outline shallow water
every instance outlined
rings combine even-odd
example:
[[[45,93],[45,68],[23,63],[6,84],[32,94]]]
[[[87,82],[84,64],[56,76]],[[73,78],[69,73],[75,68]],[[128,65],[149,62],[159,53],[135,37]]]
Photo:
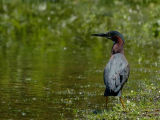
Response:
[[[105,109],[105,97],[104,99],[103,94],[105,87],[103,81],[103,70],[110,56],[110,51],[106,51],[105,47],[101,50],[105,52],[103,52],[97,57],[92,50],[85,49],[75,50],[66,47],[61,49],[58,51],[53,51],[45,52],[40,55],[38,51],[30,51],[23,48],[17,48],[16,50],[7,52],[6,53],[2,51],[0,55],[1,60],[0,65],[1,66],[0,75],[1,82],[0,83],[0,107],[1,119],[21,119],[23,118],[28,119],[41,118],[39,119],[66,118],[70,119],[73,118],[84,118],[86,114],[96,111]],[[139,56],[141,55],[141,53],[132,55],[126,51],[126,54],[131,68],[131,72],[130,77],[128,82],[125,86],[123,92],[124,97],[126,102],[127,98],[131,101],[137,101],[148,98],[144,96],[150,96],[147,92],[152,92],[152,88],[150,89],[150,85],[153,85],[153,90],[158,88],[159,79],[157,78],[159,71],[156,64],[152,62],[152,57],[148,57],[144,55],[143,60],[144,64],[141,64]],[[158,92],[151,95],[155,97],[153,99],[155,105],[158,98]],[[114,104],[119,104],[117,99],[113,101],[115,102],[110,102],[111,106],[114,106]],[[136,92],[142,92],[145,94],[142,96],[137,96]],[[136,96],[134,96],[133,91]]]

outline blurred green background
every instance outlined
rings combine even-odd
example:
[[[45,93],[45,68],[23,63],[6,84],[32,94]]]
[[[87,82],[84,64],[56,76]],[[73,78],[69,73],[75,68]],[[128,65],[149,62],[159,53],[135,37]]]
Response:
[[[160,119],[160,70],[160,61],[160,0],[69,0],[10,0],[0,0],[0,119],[31,119],[29,120],[38,119],[104,119]],[[128,113],[124,113],[120,104],[118,98],[111,98],[108,110],[105,109],[105,98],[102,96],[105,88],[103,81],[103,70],[110,57],[110,53],[113,42],[105,39],[91,37],[92,33],[106,32],[111,30],[116,30],[123,34],[125,39],[125,54],[130,64],[131,72],[129,79],[123,90],[123,94]]]

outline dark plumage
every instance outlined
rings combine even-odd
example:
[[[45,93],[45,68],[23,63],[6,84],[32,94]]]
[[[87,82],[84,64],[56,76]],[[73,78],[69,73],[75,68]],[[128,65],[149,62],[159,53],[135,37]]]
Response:
[[[123,50],[124,43],[124,39],[123,35],[116,31],[109,31],[111,32],[96,34],[91,34],[94,36],[106,37],[106,38],[110,39],[114,42],[113,45],[111,52],[111,57],[109,61],[104,70],[104,81],[106,88],[104,94],[105,97],[106,95],[106,102],[108,102],[108,96],[120,96],[120,100],[124,108],[124,106],[123,102],[121,98],[122,89],[125,83],[126,82],[127,82],[129,76],[130,68],[129,70],[129,65],[124,55],[124,48]]]
[[[106,89],[104,95],[107,96],[121,96],[121,91],[125,82],[127,82],[129,75],[129,66],[127,61],[124,55],[120,53],[119,53],[112,55],[112,56],[109,61],[107,65],[104,70],[104,82],[106,86]]]

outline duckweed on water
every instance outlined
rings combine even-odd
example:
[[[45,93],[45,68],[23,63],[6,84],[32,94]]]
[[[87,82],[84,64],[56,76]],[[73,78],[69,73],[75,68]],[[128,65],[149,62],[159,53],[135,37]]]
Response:
[[[0,3],[0,87],[0,119],[88,119],[141,119],[152,119],[150,120],[160,119],[160,43],[160,0],[123,0],[101,1],[96,0],[92,1],[88,0],[46,0],[48,1],[38,0],[34,1],[28,0],[1,0]],[[109,109],[105,107],[105,99],[103,96],[104,88],[103,77],[103,69],[109,59],[112,42],[106,40],[90,37],[91,33],[106,32],[110,30],[116,30],[122,32],[125,38],[125,54],[130,64],[131,70],[130,77],[123,90],[123,96],[125,101],[127,112],[123,110],[118,98],[110,97]]]

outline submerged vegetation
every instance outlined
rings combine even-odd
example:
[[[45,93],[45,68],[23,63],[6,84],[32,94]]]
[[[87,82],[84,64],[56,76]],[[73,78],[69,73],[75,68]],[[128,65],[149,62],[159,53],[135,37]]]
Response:
[[[0,0],[0,64],[1,68],[0,73],[0,119],[51,119],[55,118],[60,119],[148,119],[160,119],[160,43],[160,1],[158,0],[100,0],[39,0],[9,0]],[[105,107],[105,98],[103,97],[104,87],[102,75],[103,75],[103,69],[110,56],[110,50],[113,42],[97,38],[90,37],[91,33],[106,32],[110,30],[116,30],[121,32],[125,38],[125,54],[130,64],[131,70],[130,77],[123,90],[123,94],[128,112],[124,112],[117,98],[111,98],[108,110]]]

